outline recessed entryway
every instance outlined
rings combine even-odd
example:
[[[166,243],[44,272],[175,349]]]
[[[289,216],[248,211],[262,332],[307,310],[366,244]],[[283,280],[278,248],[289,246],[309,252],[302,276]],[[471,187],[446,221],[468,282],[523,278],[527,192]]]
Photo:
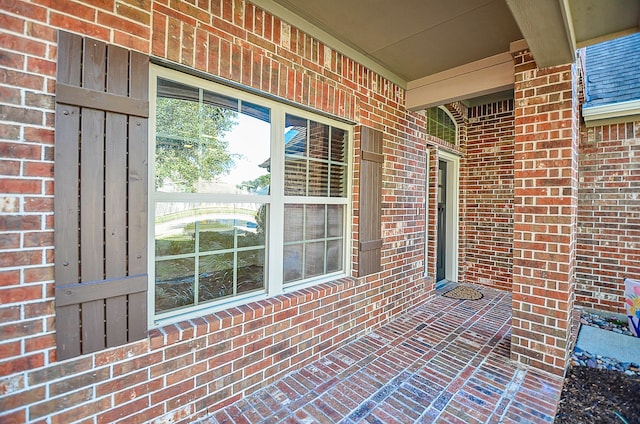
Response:
[[[458,281],[458,242],[459,188],[459,176],[460,158],[456,155],[442,150],[437,153],[439,158],[438,165],[437,196],[437,227],[436,264],[436,282],[445,280],[452,281]]]

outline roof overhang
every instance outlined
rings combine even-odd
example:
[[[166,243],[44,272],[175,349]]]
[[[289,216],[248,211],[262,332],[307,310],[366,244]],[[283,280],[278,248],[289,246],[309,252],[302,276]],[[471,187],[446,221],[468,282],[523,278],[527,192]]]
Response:
[[[255,4],[279,17],[281,21],[294,26],[334,50],[344,54],[408,91],[406,97],[409,109],[415,110],[456,100],[467,100],[513,88],[513,65],[507,60],[514,43],[520,43],[529,48],[540,69],[575,62],[577,48],[640,31],[640,0],[458,0],[454,2],[439,0],[403,0],[400,5],[396,0],[251,0]],[[307,44],[310,40],[298,39],[298,43]],[[315,45],[311,44],[304,49],[313,49]]]
[[[545,68],[574,62],[576,49],[582,47],[640,31],[640,0],[608,0],[505,0],[509,7],[539,67]]]

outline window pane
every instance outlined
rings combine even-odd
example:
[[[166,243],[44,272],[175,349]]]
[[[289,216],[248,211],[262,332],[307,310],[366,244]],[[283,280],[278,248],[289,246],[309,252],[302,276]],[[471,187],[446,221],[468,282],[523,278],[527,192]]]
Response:
[[[223,219],[214,219],[203,220],[199,226],[199,251],[216,251],[229,249],[233,249],[234,245],[234,233],[233,220]]]
[[[305,221],[306,234],[305,239],[308,240],[320,239],[325,237],[325,205],[306,205],[306,223]]]
[[[237,99],[217,93],[214,93],[203,89],[203,101],[205,104],[219,108],[226,109],[234,111],[238,111],[238,105],[239,101]],[[194,99],[197,100],[197,97]]]
[[[334,272],[342,270],[343,252],[343,240],[331,240],[327,242],[327,272]]]
[[[457,141],[456,130],[456,124],[447,113],[441,107],[434,107],[427,110],[426,116],[427,118],[427,133],[440,139],[455,145]]]
[[[288,245],[284,247],[283,269],[284,279],[284,283],[288,283],[294,281],[302,279],[303,245],[299,244],[295,245]]]
[[[158,202],[156,208],[156,251],[165,255],[156,254],[156,307],[158,312],[189,306],[246,292],[265,288],[265,274],[266,236],[265,221],[268,205],[260,203],[230,203]],[[190,248],[175,249],[175,246],[186,246]],[[194,281],[198,275],[197,287]]]
[[[208,255],[199,257],[199,301],[202,302],[233,295],[234,269],[234,256],[232,252],[225,254]]]
[[[265,288],[264,271],[265,273],[265,249],[257,249],[238,252],[237,257],[238,266],[237,267],[237,293],[245,293],[263,289]]]
[[[189,209],[184,203],[157,203],[155,213],[155,224],[156,241],[155,252],[156,256],[167,256],[193,253],[195,250],[195,223],[198,219],[194,211]]]
[[[340,205],[329,205],[327,215],[327,227],[328,237],[343,237],[344,210],[344,206]]]
[[[241,112],[246,115],[263,121],[269,123],[270,121],[270,109],[262,106],[247,102],[242,102]]]
[[[267,205],[261,204],[245,203],[247,204],[208,204],[197,209],[201,220],[199,224],[199,248],[200,252],[230,249],[236,247],[259,246],[264,245],[264,209]]]
[[[286,125],[284,138],[285,146],[285,173],[284,192],[286,196],[346,197],[347,189],[347,168],[346,157],[348,132],[328,125],[308,120],[290,115],[286,115]]]
[[[308,192],[309,196],[315,196],[326,197],[328,188],[328,167],[327,163],[313,161],[309,161],[309,182],[308,180],[309,187]]]
[[[324,242],[314,242],[312,243],[307,243],[305,246],[305,273],[304,277],[307,278],[324,274],[324,255],[325,251],[324,246]]]
[[[329,142],[329,126],[327,125],[311,121],[309,124],[309,156],[313,158],[323,159],[328,160]]]
[[[346,162],[346,150],[347,146],[348,138],[347,132],[341,129],[335,128],[331,128],[331,160],[337,162]]]
[[[285,122],[285,133],[284,137],[285,149],[285,155],[307,156],[307,120],[290,115],[286,115]]]
[[[156,281],[155,298],[156,312],[164,311],[189,306],[194,304],[195,266],[195,262],[194,258],[187,258],[183,259],[178,259],[159,261],[156,262],[155,276]]]
[[[254,204],[251,209],[245,209],[244,216],[239,214],[236,218],[236,227],[237,247],[250,247],[265,246],[265,239],[268,210],[268,205],[264,204],[260,205],[259,206]],[[258,206],[256,212],[255,206]]]
[[[347,177],[346,173],[347,167],[343,165],[338,165],[332,164],[330,170],[330,197],[347,197]]]
[[[159,79],[156,103],[156,135],[155,182],[156,190],[163,192],[235,193],[268,194],[270,181],[270,112],[267,108],[183,84]]]
[[[303,227],[303,221],[304,205],[289,204],[285,205],[284,214],[284,242],[290,242],[300,241],[304,239]]]
[[[303,196],[307,194],[306,186],[307,182],[307,171],[306,169],[307,163],[306,159],[302,159],[294,157],[285,157],[285,176],[284,189],[285,195],[294,196]]]

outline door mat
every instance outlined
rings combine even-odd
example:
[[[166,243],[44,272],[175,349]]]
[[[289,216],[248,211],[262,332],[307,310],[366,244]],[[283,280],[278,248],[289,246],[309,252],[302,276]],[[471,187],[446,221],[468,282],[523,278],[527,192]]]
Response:
[[[464,300],[478,300],[483,298],[483,294],[479,291],[473,288],[463,286],[459,286],[441,295],[448,298]]]

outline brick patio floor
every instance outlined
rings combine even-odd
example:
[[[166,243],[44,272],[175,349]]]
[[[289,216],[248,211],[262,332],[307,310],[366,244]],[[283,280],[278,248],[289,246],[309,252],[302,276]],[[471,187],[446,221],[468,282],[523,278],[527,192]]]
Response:
[[[201,424],[244,423],[439,423],[552,423],[563,383],[562,379],[517,364],[509,360],[511,320],[511,293],[478,287],[485,297],[478,301],[448,299],[440,295],[456,285],[448,285],[431,300],[411,310],[384,326],[372,332],[206,418]]]

